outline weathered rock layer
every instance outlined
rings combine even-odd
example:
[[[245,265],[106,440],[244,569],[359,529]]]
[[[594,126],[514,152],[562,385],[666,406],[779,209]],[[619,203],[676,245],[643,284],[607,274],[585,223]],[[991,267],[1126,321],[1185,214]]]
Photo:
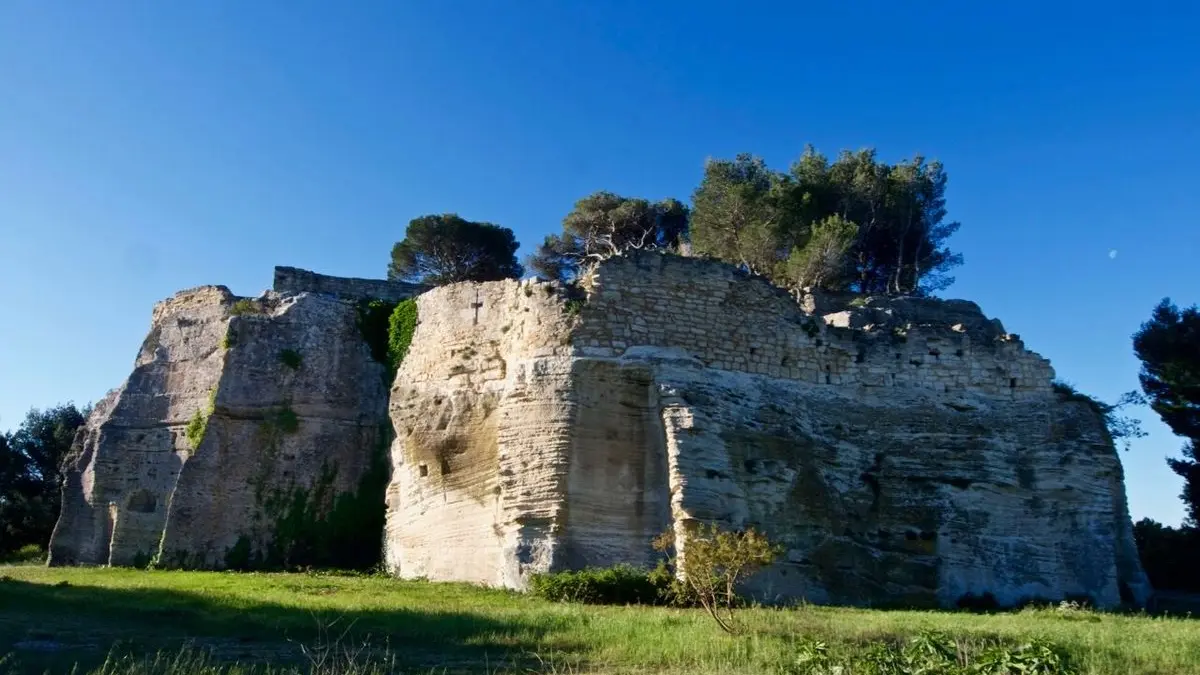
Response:
[[[1085,403],[1060,400],[1051,388],[1053,369],[969,302],[911,299],[850,303],[832,296],[810,296],[802,306],[780,290],[717,263],[652,254],[607,260],[585,284],[586,298],[569,298],[558,285],[533,282],[462,283],[419,296],[420,324],[392,391],[391,416],[396,432],[388,497],[387,564],[399,575],[522,587],[533,572],[618,563],[652,564],[654,535],[671,528],[686,551],[688,525],[698,521],[761,529],[785,547],[783,559],[755,582],[761,598],[803,597],[815,602],[949,606],[965,597],[991,595],[1003,605],[1029,598],[1089,597],[1101,605],[1143,601],[1149,591],[1133,544],[1119,460],[1100,417]]]
[[[379,503],[386,478],[386,459],[381,455],[388,441],[386,367],[374,360],[357,324],[359,308],[353,296],[309,293],[293,287],[255,299],[237,298],[222,287],[205,287],[180,293],[155,307],[151,329],[129,379],[100,404],[77,439],[66,471],[62,514],[51,542],[50,564],[140,565],[154,560],[163,565],[212,568],[288,565],[303,561],[353,562],[353,556],[374,546],[377,558],[383,508],[373,505],[379,524],[374,542],[341,541],[334,515],[369,519],[372,508],[356,501],[375,467]]]
[[[66,475],[62,515],[51,542],[51,564],[159,564],[206,568],[368,564],[381,553],[394,574],[522,588],[532,573],[622,563],[653,565],[652,538],[670,529],[684,554],[695,522],[760,529],[785,548],[780,561],[756,579],[753,590],[762,599],[800,598],[825,603],[950,606],[967,597],[992,595],[999,604],[1085,595],[1101,606],[1143,602],[1149,591],[1133,542],[1119,459],[1099,415],[1089,404],[1055,394],[1050,365],[969,302],[906,298],[876,300],[818,293],[799,299],[720,263],[648,253],[606,260],[577,289],[533,280],[454,284],[420,294],[414,338],[388,393],[379,340],[364,323],[364,299],[395,302],[426,290],[417,286],[327,276],[277,267],[275,290],[251,301],[214,286],[192,289],[159,304],[130,379],[101,402],[77,437]]]

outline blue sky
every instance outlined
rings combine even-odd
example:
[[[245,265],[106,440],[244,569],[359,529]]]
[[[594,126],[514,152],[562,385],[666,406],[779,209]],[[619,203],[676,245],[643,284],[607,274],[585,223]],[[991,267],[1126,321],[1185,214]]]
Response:
[[[0,6],[0,430],[17,425],[28,407],[94,400],[126,378],[156,302],[185,287],[219,282],[244,295],[267,289],[274,264],[298,265],[335,275],[383,276],[390,247],[416,215],[448,211],[513,227],[527,254],[582,195],[601,189],[650,198],[689,198],[707,158],[753,152],[784,169],[809,141],[825,152],[873,145],[888,162],[919,152],[947,164],[949,216],[965,224],[951,244],[967,258],[947,296],[973,299],[1052,362],[1061,378],[1108,400],[1137,385],[1129,337],[1164,295],[1186,305],[1200,301],[1196,260],[1200,259],[1200,11],[1194,3],[944,3],[714,3],[424,2],[420,3],[204,2],[44,3],[18,0]],[[1132,513],[1176,524],[1182,517],[1178,481],[1162,461],[1181,444],[1147,412],[1149,435],[1124,454]]]

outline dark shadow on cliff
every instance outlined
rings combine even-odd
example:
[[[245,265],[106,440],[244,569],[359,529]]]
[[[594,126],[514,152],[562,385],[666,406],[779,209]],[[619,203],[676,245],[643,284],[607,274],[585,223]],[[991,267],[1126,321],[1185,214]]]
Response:
[[[11,659],[0,668],[3,672],[69,672],[76,662],[83,673],[103,662],[109,653],[140,655],[177,652],[186,645],[211,654],[216,660],[227,663],[293,665],[307,669],[313,650],[331,649],[341,655],[348,651],[377,662],[390,658],[392,667],[419,672],[493,672],[499,667],[527,672],[539,668],[538,647],[551,627],[532,621],[510,622],[468,612],[425,611],[407,608],[317,611],[240,598],[149,588],[113,589],[66,584],[46,585],[0,578],[0,660],[8,653]],[[556,652],[575,652],[571,645],[554,644]]]

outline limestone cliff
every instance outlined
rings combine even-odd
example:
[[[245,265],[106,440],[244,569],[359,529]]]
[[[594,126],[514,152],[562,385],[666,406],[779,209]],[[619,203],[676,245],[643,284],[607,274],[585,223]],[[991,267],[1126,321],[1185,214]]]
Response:
[[[786,547],[784,559],[756,582],[761,598],[802,597],[814,602],[951,606],[965,596],[991,594],[1003,605],[1029,598],[1088,596],[1101,605],[1143,601],[1149,590],[1134,549],[1119,460],[1099,416],[1086,405],[1055,396],[1050,365],[969,302],[908,299],[849,302],[849,298],[814,295],[801,302],[724,264],[652,254],[607,260],[584,285],[586,297],[574,298],[558,285],[534,282],[463,284],[432,290],[418,298],[420,324],[392,391],[390,410],[394,428],[385,561],[397,575],[522,587],[530,572],[619,563],[651,564],[650,538],[671,527],[684,548],[689,523],[711,520],[733,528],[754,525]]]
[[[381,453],[391,433],[386,421],[386,368],[375,360],[357,325],[359,307],[350,293],[269,292],[257,299],[237,298],[222,287],[205,287],[180,293],[155,307],[150,331],[128,380],[99,404],[75,443],[66,473],[62,514],[50,544],[50,564],[144,564],[154,559],[163,565],[212,568],[291,564],[323,555],[341,563],[380,544],[382,485],[386,468]],[[343,541],[334,515],[379,519],[375,541]],[[370,479],[376,457],[375,480],[380,483],[374,506],[361,504],[363,483]]]
[[[686,553],[688,527],[700,521],[761,529],[787,549],[781,561],[756,580],[756,595],[828,603],[952,606],[964,597],[992,594],[1001,604],[1086,595],[1101,606],[1143,602],[1149,591],[1133,542],[1120,462],[1100,417],[1089,405],[1055,395],[1050,365],[971,302],[908,298],[877,299],[816,293],[797,299],[726,264],[640,252],[606,261],[576,289],[534,280],[459,284],[429,290],[406,284],[325,276],[277,267],[274,290],[252,300],[213,286],[184,291],[158,305],[131,377],[103,400],[77,436],[65,478],[63,511],[51,543],[51,564],[146,564],[213,568],[369,564],[383,543],[385,563],[396,575],[524,588],[531,573],[621,563],[653,565],[652,537],[671,528]],[[417,331],[389,391],[376,328],[364,329],[364,299],[394,302],[417,295]]]

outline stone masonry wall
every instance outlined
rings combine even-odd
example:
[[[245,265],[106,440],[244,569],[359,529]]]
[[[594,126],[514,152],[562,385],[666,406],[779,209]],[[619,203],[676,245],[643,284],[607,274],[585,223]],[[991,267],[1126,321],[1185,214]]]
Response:
[[[1020,340],[999,330],[967,331],[967,325],[989,325],[974,304],[951,300],[954,312],[940,312],[932,323],[907,306],[917,303],[903,300],[882,311],[869,307],[858,313],[877,319],[877,329],[842,330],[805,311],[785,292],[759,280],[752,280],[731,265],[664,255],[645,255],[609,260],[594,277],[592,293],[574,341],[587,356],[621,356],[629,346],[659,346],[685,350],[708,368],[752,373],[818,385],[880,387],[914,387],[950,393],[971,392],[1017,400],[1046,396],[1054,375],[1048,361],[1025,349]],[[829,320],[847,324],[848,318],[834,314]],[[916,321],[906,322],[905,309]],[[944,306],[947,301],[923,301]]]
[[[273,290],[279,293],[297,294],[304,292],[332,295],[349,299],[379,299],[393,302],[408,299],[428,289],[421,285],[394,281],[340,277],[324,275],[295,267],[276,266],[274,272]]]

